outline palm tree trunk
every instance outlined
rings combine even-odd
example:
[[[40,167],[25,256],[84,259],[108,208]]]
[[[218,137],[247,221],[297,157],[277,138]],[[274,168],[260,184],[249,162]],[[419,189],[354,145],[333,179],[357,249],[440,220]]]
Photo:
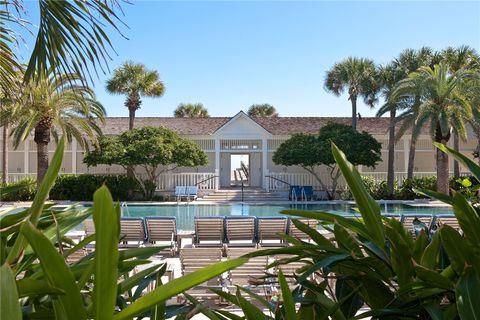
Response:
[[[387,187],[388,193],[391,197],[393,195],[394,187],[394,169],[395,147],[395,123],[396,111],[393,107],[390,111],[389,135],[388,156],[387,183]]]
[[[439,149],[437,148],[436,152],[437,174],[437,191],[444,194],[449,195],[449,180],[448,182],[449,174],[448,155]],[[449,141],[443,140],[442,139],[441,143],[445,144]]]
[[[458,152],[459,150],[459,137],[457,132],[455,130],[453,133],[453,144],[454,150]],[[460,173],[459,162],[455,160],[454,159],[453,168],[454,176],[456,179],[460,177]]]
[[[413,178],[414,168],[415,159],[416,145],[416,138],[412,137],[411,137],[409,149],[409,155],[407,173],[407,179],[411,179]]]
[[[50,129],[51,119],[44,119],[35,127],[34,136],[34,140],[37,146],[37,188],[41,185],[49,165],[48,152],[48,144],[50,141]]]
[[[3,125],[3,131],[2,152],[2,184],[6,184],[7,183],[8,175],[8,124]]]
[[[132,130],[134,126],[135,114],[135,109],[131,108],[129,108],[129,130]]]
[[[357,99],[356,95],[350,95],[350,97],[352,108],[352,127],[355,131],[356,130],[357,124]]]

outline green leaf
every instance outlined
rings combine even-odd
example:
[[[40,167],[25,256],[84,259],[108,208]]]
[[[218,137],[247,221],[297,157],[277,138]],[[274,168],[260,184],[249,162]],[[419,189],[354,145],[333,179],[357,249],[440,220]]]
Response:
[[[93,317],[100,320],[107,319],[112,319],[115,308],[117,295],[118,251],[118,241],[120,232],[119,223],[119,216],[114,207],[112,197],[106,186],[102,186],[94,193],[93,214],[93,218],[95,226],[95,253],[95,270],[93,296]]]
[[[452,198],[449,196],[442,193],[430,190],[422,189],[413,189],[413,191],[419,194],[430,198],[439,200],[443,202],[451,205],[453,202]]]
[[[118,294],[124,293],[125,292],[129,290],[138,285],[139,280],[140,281],[151,274],[164,265],[159,264],[153,266],[134,274],[118,284]]]
[[[471,244],[473,250],[477,252],[477,255],[480,255],[480,217],[477,213],[475,209],[460,192],[453,192],[453,210],[455,215],[467,241]],[[480,272],[480,268],[476,269]]]
[[[130,319],[134,316],[139,314],[149,309],[155,305],[168,299],[186,290],[202,283],[229,270],[239,266],[248,261],[248,258],[238,258],[211,265],[189,274],[173,280],[158,288],[138,299],[120,312],[116,314],[113,318],[117,320],[124,319]]]
[[[285,309],[286,318],[290,320],[293,320],[298,319],[298,315],[296,314],[295,305],[292,294],[288,286],[288,284],[282,271],[280,269],[278,276],[279,283],[281,288],[283,301],[283,305]]]
[[[291,222],[301,231],[305,233],[316,243],[320,245],[326,246],[330,246],[333,248],[335,248],[331,241],[327,239],[320,233],[315,229],[309,226],[301,221],[297,219],[292,219]]]
[[[461,276],[458,282],[456,288],[456,292],[457,308],[461,319],[466,320],[476,320],[480,319],[480,305],[479,301],[480,293],[480,277],[478,273],[472,268],[468,268],[463,276]]]
[[[55,247],[51,244],[49,239],[44,236],[41,231],[35,228],[30,221],[26,221],[21,227],[21,231],[31,246],[38,257],[44,275],[50,285],[64,291],[66,295],[61,295],[53,301],[55,310],[63,314],[69,319],[86,319],[86,312],[83,306],[83,300],[72,273],[66,264],[62,256],[56,251]]]
[[[466,266],[469,265],[473,265],[472,259],[476,259],[475,254],[468,242],[454,229],[447,225],[445,225],[440,228],[440,234],[443,242],[444,247],[453,268],[458,275],[462,275]]]
[[[358,244],[355,239],[345,228],[340,225],[336,224],[335,226],[334,224],[334,230],[335,240],[339,245],[339,246],[347,251],[351,252],[353,256],[354,255],[358,257],[362,257],[363,255],[361,250]]]
[[[453,290],[454,284],[451,280],[445,277],[439,273],[433,270],[424,267],[420,265],[415,265],[415,270],[417,278],[421,279],[423,281],[428,284],[432,287],[436,287],[444,289]]]
[[[237,287],[236,296],[238,303],[242,310],[247,320],[254,320],[265,319],[267,318],[263,311],[248,301],[243,297],[242,297],[239,289]]]
[[[64,291],[58,288],[53,287],[45,280],[37,280],[28,278],[24,278],[16,281],[18,292],[19,297],[31,297],[39,295],[59,295],[64,294]]]
[[[19,297],[17,291],[14,274],[8,264],[4,263],[0,268],[0,319],[22,320],[22,313],[21,308],[19,302]]]
[[[433,269],[436,267],[437,263],[437,258],[439,254],[440,250],[440,246],[441,242],[440,238],[440,234],[441,233],[437,232],[433,235],[433,237],[429,245],[428,245],[423,253],[421,260],[421,265],[425,267],[426,268]]]
[[[35,227],[38,222],[40,216],[42,212],[45,202],[54,183],[60,169],[64,152],[64,136],[58,142],[57,147],[46,173],[44,179],[37,192],[29,211],[29,220]],[[16,261],[19,257],[26,244],[22,235],[19,235],[14,244],[7,258],[7,262],[11,264]]]
[[[337,146],[332,143],[332,153],[355,199],[358,206],[366,227],[369,232],[369,237],[379,248],[383,248],[385,239],[384,236],[384,229],[379,205],[368,192],[365,187],[362,178],[356,169],[346,158],[343,152],[339,150]]]

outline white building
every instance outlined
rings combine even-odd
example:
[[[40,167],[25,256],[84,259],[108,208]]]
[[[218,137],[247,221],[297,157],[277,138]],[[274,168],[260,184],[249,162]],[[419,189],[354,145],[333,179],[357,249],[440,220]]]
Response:
[[[243,159],[249,173],[248,186],[270,190],[287,188],[280,180],[293,184],[319,186],[312,176],[299,167],[288,167],[275,165],[272,160],[273,154],[278,146],[293,134],[298,133],[316,134],[322,126],[330,122],[350,124],[351,118],[301,117],[251,118],[242,111],[232,117],[188,118],[158,117],[140,117],[135,119],[135,127],[151,126],[168,128],[197,143],[208,155],[209,165],[197,168],[178,168],[172,172],[161,176],[158,182],[158,190],[171,190],[177,185],[190,185],[199,183],[200,189],[216,189],[229,187],[235,183],[235,172],[239,167],[239,158]],[[375,169],[358,167],[362,173],[380,179],[386,179],[388,151],[388,118],[364,118],[358,121],[357,127],[358,131],[366,131],[373,135],[382,145],[382,160]],[[15,180],[27,176],[34,176],[36,172],[36,147],[32,136],[15,150],[9,145],[9,180]],[[60,174],[72,173],[115,174],[124,172],[123,168],[116,166],[100,166],[88,168],[83,162],[84,151],[75,141],[67,146]],[[426,132],[419,137],[416,147],[415,164],[415,175],[435,175],[435,153],[429,134]],[[411,135],[406,133],[395,146],[395,167],[396,177],[401,180],[406,177],[409,146]],[[103,131],[106,135],[119,134],[128,129],[128,118],[107,118]],[[470,156],[477,146],[476,138],[470,132],[468,142],[461,142],[461,152]],[[318,167],[320,174],[324,175],[327,182],[327,169]],[[56,145],[53,141],[49,147],[52,156]],[[450,161],[450,167],[453,172],[453,161]]]

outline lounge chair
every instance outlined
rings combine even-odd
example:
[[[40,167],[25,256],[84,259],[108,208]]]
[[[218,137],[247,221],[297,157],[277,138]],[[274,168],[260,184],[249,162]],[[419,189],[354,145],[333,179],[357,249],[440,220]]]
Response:
[[[447,225],[462,233],[463,232],[457,219],[456,216],[450,215],[437,215],[434,220],[432,224],[436,226]]]
[[[297,220],[303,223],[316,230],[317,230],[318,221],[314,219],[290,218],[289,217],[288,228],[288,232],[287,234],[297,239],[309,242],[311,241],[311,237],[302,231],[297,228],[293,222],[293,220]]]
[[[177,202],[182,200],[182,198],[185,198],[187,194],[186,193],[186,187],[184,186],[176,186],[175,189],[175,197]]]
[[[177,236],[176,217],[146,217],[145,222],[148,236],[147,243],[157,245],[167,245],[171,247],[170,252],[172,256],[176,253],[178,249]]]
[[[257,220],[257,230],[258,242],[259,246],[285,246],[286,244],[285,240],[281,236],[287,234],[287,223],[288,221],[286,217],[258,217]]]
[[[145,230],[144,219],[135,217],[124,217],[120,219],[120,239],[121,243],[120,243],[119,247],[136,247],[142,244],[144,244],[147,238]]]
[[[127,247],[138,246],[145,243],[146,239],[146,236],[143,218],[135,217],[124,217],[120,219],[120,243],[119,247]],[[93,220],[89,219],[84,221],[85,234],[88,236],[95,233],[95,228]]]
[[[253,247],[256,245],[255,232],[255,217],[249,217],[243,216],[241,217],[226,217],[225,220],[226,236],[227,246],[230,247],[234,246],[249,247]]]
[[[433,218],[433,216],[431,215],[403,215],[401,221],[404,227],[412,236],[417,237],[421,231],[421,230],[425,230],[426,234],[428,235]]]
[[[216,247],[222,247],[224,242],[224,217],[195,217],[194,220],[195,225],[195,229],[194,246],[197,247],[205,246]]]
[[[186,193],[187,201],[194,200],[196,200],[198,196],[198,187],[196,186],[187,186],[186,189]]]
[[[313,265],[312,261],[298,260],[300,261],[290,261],[290,259],[296,257],[293,255],[275,255],[274,258],[275,262],[278,263],[275,267],[274,271],[277,276],[280,269],[285,276],[288,283],[292,285],[296,282],[296,276],[302,273],[303,269],[308,265]]]
[[[266,270],[268,263],[268,256],[251,257],[247,262],[240,266],[229,271],[230,290],[233,294],[236,286],[248,287],[250,289],[255,291],[260,294],[271,296],[272,292],[271,286],[268,279],[268,270]],[[227,248],[227,255],[228,259],[233,259],[255,251],[257,249],[245,248]]]
[[[205,267],[221,261],[222,255],[222,248],[182,248],[180,251],[180,258],[182,273],[182,275],[186,275]],[[208,289],[209,287],[222,288],[222,277],[215,277],[200,285],[187,291],[187,293],[201,300],[208,300],[217,298],[218,296]]]

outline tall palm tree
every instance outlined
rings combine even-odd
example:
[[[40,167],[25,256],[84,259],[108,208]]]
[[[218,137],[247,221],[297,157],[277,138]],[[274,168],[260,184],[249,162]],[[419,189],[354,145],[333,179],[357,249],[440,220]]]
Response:
[[[389,135],[388,152],[387,175],[387,189],[389,195],[393,195],[394,183],[394,172],[395,144],[396,140],[395,137],[396,113],[401,101],[394,101],[390,100],[391,93],[396,83],[405,77],[403,70],[399,69],[397,65],[393,63],[391,63],[385,66],[380,66],[378,70],[378,80],[380,88],[381,88],[380,93],[384,97],[385,101],[384,105],[377,111],[377,116],[381,116],[387,112],[389,112]]]
[[[474,49],[468,46],[464,45],[457,48],[449,47],[442,51],[442,58],[449,66],[450,72],[454,73],[461,69],[465,69],[467,70],[477,68],[480,60],[478,55]],[[454,150],[459,151],[459,136],[454,127],[453,134],[453,138]],[[454,160],[454,175],[456,179],[460,176],[460,172],[459,165],[458,161]]]
[[[207,109],[200,103],[194,103],[196,104],[188,103],[186,104],[180,103],[174,112],[174,117],[181,118],[204,118],[209,117],[209,114]]]
[[[104,124],[105,110],[96,99],[92,90],[82,85],[72,83],[72,78],[80,82],[80,77],[74,74],[59,76],[51,72],[47,75],[38,77],[38,81],[26,88],[21,100],[24,108],[18,108],[14,114],[8,112],[2,113],[1,121],[12,117],[16,117],[16,126],[11,133],[15,149],[20,143],[28,138],[29,134],[33,131],[34,135],[34,141],[37,147],[37,184],[40,185],[48,168],[48,146],[53,136],[56,141],[61,134],[66,136],[67,141],[77,140],[81,146],[86,147],[88,139],[94,142],[101,133],[99,122]]]
[[[142,102],[141,99],[142,96],[149,97],[161,97],[164,93],[165,88],[163,84],[160,80],[159,73],[156,71],[148,70],[145,65],[139,63],[135,63],[131,61],[127,61],[119,68],[115,69],[113,77],[107,81],[106,88],[109,93],[116,94],[126,94],[126,100],[124,104],[129,109],[129,130],[133,129],[134,125],[135,113],[140,107]]]
[[[391,100],[394,101],[404,98],[414,98],[419,95],[421,103],[413,114],[415,118],[412,131],[412,136],[418,135],[421,130],[426,124],[430,124],[430,130],[433,141],[445,144],[449,141],[452,129],[454,126],[461,137],[466,137],[465,120],[472,116],[472,110],[470,105],[460,91],[461,86],[472,75],[462,70],[458,71],[454,74],[450,74],[448,65],[444,63],[440,63],[433,68],[427,67],[421,67],[417,71],[410,74],[409,77],[398,82],[391,95]],[[449,170],[448,165],[448,155],[437,149],[436,154],[437,186],[437,191],[448,194],[449,190],[448,179]],[[401,126],[405,126],[404,122]]]
[[[348,91],[349,100],[351,101],[352,113],[352,127],[356,130],[357,120],[357,100],[359,97],[363,97],[365,103],[373,107],[373,105],[376,101],[376,93],[378,89],[378,85],[376,79],[376,69],[373,61],[365,58],[350,57],[336,64],[327,72],[324,84],[326,90],[331,92],[338,96],[342,94],[344,91]]]
[[[400,53],[399,57],[394,60],[393,63],[403,74],[403,78],[406,78],[411,73],[423,66],[428,66],[432,68],[440,62],[441,58],[440,54],[428,47],[423,47],[417,50],[407,49]],[[397,109],[406,109],[409,111],[404,113],[396,120],[405,123],[397,133],[397,140],[400,139],[407,130],[406,129],[413,127],[416,118],[415,114],[420,104],[420,95],[415,96],[404,99],[400,105],[397,102]],[[413,177],[415,159],[416,149],[416,144],[418,135],[412,135],[410,141],[409,148],[407,170],[407,179],[412,179]]]
[[[269,104],[253,104],[249,109],[247,113],[250,117],[278,117],[279,115],[275,107]]]

